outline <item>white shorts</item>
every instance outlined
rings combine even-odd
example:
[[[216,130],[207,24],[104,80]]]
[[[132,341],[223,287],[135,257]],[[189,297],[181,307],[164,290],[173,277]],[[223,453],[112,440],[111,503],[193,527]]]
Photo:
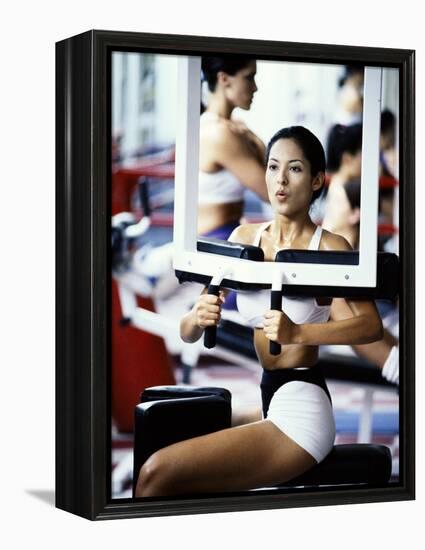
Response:
[[[323,389],[316,384],[300,381],[291,381],[280,387],[272,397],[266,419],[271,421],[283,432],[311,455],[319,464],[331,450],[334,444],[336,429],[331,402]]]

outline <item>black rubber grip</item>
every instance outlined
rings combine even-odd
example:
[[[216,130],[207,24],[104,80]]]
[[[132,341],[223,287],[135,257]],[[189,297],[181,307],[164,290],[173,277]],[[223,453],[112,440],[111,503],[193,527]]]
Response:
[[[209,349],[215,347],[216,343],[216,326],[212,326],[206,328],[204,332],[204,346]],[[219,296],[220,286],[216,285],[211,285],[211,283],[208,287],[208,294]]]
[[[282,305],[282,292],[279,290],[271,290],[271,309],[281,311]],[[271,341],[269,349],[271,355],[275,356],[281,354],[281,345],[275,342]]]

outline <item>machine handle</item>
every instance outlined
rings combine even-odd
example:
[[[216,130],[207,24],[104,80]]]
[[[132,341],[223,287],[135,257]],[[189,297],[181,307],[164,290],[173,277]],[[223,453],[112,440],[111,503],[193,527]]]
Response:
[[[271,290],[271,309],[281,311],[282,305],[282,294],[281,290]],[[270,354],[276,356],[281,353],[281,345],[275,342],[271,341],[269,348]]]
[[[216,326],[212,326],[206,328],[204,332],[204,346],[209,349],[215,347],[216,343]],[[210,284],[208,287],[208,294],[219,296],[220,286],[218,285]]]
[[[149,183],[147,177],[141,177],[138,182],[139,184],[139,196],[143,211],[145,217],[149,217],[151,214],[151,210],[149,196]]]

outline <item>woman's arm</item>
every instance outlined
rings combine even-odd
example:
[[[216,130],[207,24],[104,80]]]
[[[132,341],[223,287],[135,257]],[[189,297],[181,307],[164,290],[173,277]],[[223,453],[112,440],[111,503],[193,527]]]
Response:
[[[357,301],[351,300],[347,302],[352,312],[352,318],[336,321],[330,321],[326,323],[304,324],[296,325],[284,313],[274,310],[267,311],[264,318],[264,333],[267,338],[280,344],[315,345],[342,345],[367,344],[379,340],[383,337],[382,323],[373,301]]]
[[[226,290],[221,290],[219,296],[207,294],[208,289],[206,287],[192,308],[181,320],[180,325],[180,336],[184,342],[193,343],[199,340],[207,327],[212,326],[217,326],[221,317],[221,307],[225,300]]]
[[[369,300],[359,300],[345,299],[346,311],[350,312],[346,317],[324,323],[295,325],[284,313],[275,310],[271,310],[265,313],[264,330],[266,337],[281,344],[318,345],[358,345],[367,344],[382,339],[383,335],[382,322],[374,302]],[[324,231],[320,250],[344,250],[348,251],[352,249],[348,242],[341,236]]]
[[[321,324],[312,324],[298,325],[294,332],[294,343],[300,343],[306,345],[311,345],[320,344],[324,345],[341,344],[351,345],[368,344],[380,340],[383,336],[383,331],[382,322],[374,302],[368,301],[347,300],[346,302],[352,313],[352,317],[342,320],[334,321],[332,320],[327,323]]]
[[[397,345],[398,341],[389,331],[384,328],[383,331],[383,338],[375,342],[364,345],[354,345],[352,346],[357,355],[366,358],[370,363],[375,364],[379,369],[383,367],[393,347]],[[347,319],[353,315],[345,299],[333,299],[331,313],[331,319],[337,321]]]
[[[193,307],[182,319],[180,325],[180,334],[183,341],[191,343],[198,341],[204,332],[204,329],[210,326],[217,326],[221,318],[221,308],[229,291],[228,289],[221,289],[218,296],[207,294],[208,288],[206,287],[201,294]],[[227,241],[245,244],[252,243],[252,235],[256,225],[250,224],[245,224],[235,228]]]
[[[288,316],[280,311],[274,310],[267,311],[264,317],[264,334],[268,339],[281,344],[296,344],[306,346],[314,346],[340,344],[352,345],[357,344],[368,344],[382,338],[383,334],[382,322],[374,303],[369,301],[351,300],[347,302],[352,312],[352,317],[339,321],[329,321],[325,323],[309,323],[301,325],[297,325],[290,320]]]
[[[264,164],[266,149],[264,144],[262,140],[248,128],[244,122],[237,120],[230,120],[231,128],[234,128],[237,132],[245,141],[254,153],[254,155],[259,161],[262,165]]]
[[[214,150],[216,162],[234,174],[239,181],[249,189],[253,191],[264,201],[269,202],[265,178],[265,166],[257,153],[253,151],[254,144],[249,144],[245,138],[234,131],[229,127],[223,127],[216,134],[211,141],[210,145]]]

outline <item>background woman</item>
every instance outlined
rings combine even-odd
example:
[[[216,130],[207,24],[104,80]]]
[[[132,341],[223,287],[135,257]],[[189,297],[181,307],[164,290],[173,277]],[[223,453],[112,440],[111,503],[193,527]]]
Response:
[[[328,138],[327,167],[331,175],[322,227],[345,237],[354,249],[359,249],[360,217],[360,186],[361,166],[362,124],[355,124],[350,126],[335,125],[331,130]],[[352,345],[354,352],[382,370],[383,376],[393,382],[398,382],[398,341],[395,336],[385,329],[381,340],[365,345]],[[341,320],[351,316],[351,311],[344,299],[333,299],[330,319]],[[385,148],[387,143],[391,143],[391,134],[386,121],[387,115],[382,114],[381,121],[381,149]],[[394,306],[386,302],[378,301],[377,305],[382,316],[394,312]],[[388,137],[387,142],[382,138]]]
[[[136,497],[161,496],[202,492],[236,491],[278,484],[300,475],[325,458],[334,444],[335,428],[330,396],[323,376],[316,365],[319,344],[363,344],[380,338],[383,329],[373,302],[346,300],[352,316],[340,321],[329,321],[330,304],[313,298],[283,298],[282,303],[283,312],[268,309],[270,291],[259,291],[238,295],[238,304],[241,311],[254,327],[254,344],[263,370],[262,391],[264,419],[177,443],[159,450],[150,457],[140,470],[136,492]],[[324,182],[325,158],[322,146],[316,137],[303,127],[292,127],[279,131],[271,140],[267,149],[266,184],[275,218],[265,224],[247,224],[239,226],[232,234],[231,240],[261,246],[266,260],[273,261],[277,250],[284,248],[332,250],[350,250],[347,240],[314,226],[309,215],[310,203],[320,192]],[[206,294],[206,289],[192,309],[181,321],[181,337],[187,342],[195,342],[201,337],[206,327],[218,325],[225,292],[218,297]],[[269,341],[279,342],[283,347],[279,356],[269,355]]]
[[[327,152],[327,167],[331,177],[326,198],[324,218],[322,224],[323,228],[343,236],[353,248],[357,249],[359,236],[358,224],[360,219],[360,204],[351,203],[349,198],[357,194],[360,198],[361,159],[362,139],[362,124],[355,124],[351,126],[334,125],[329,134]]]
[[[200,154],[198,222],[198,233],[204,236],[227,240],[234,229],[239,225],[244,209],[244,193],[246,189],[253,191],[264,201],[269,201],[264,176],[264,163],[265,147],[261,140],[241,121],[233,120],[232,115],[235,108],[249,109],[257,88],[255,83],[256,61],[242,56],[229,56],[225,57],[202,57],[203,80],[207,83],[209,93],[206,108],[200,118]],[[179,288],[178,282],[174,275],[172,264],[173,243],[171,242],[152,250],[142,262],[136,261],[140,273],[160,281],[155,290],[155,295],[163,299],[172,297]],[[235,309],[235,295],[231,294],[225,308]],[[192,298],[189,292],[188,297],[191,302]]]
[[[244,191],[248,189],[255,192],[262,200],[269,201],[264,176],[264,161],[265,147],[261,140],[241,121],[234,120],[231,115],[236,107],[249,110],[257,89],[255,81],[256,61],[242,56],[228,56],[226,57],[203,57],[202,62],[203,77],[208,87],[207,107],[201,116],[200,127],[200,157],[199,190],[198,233],[226,240],[233,230],[239,225],[244,210]]]

